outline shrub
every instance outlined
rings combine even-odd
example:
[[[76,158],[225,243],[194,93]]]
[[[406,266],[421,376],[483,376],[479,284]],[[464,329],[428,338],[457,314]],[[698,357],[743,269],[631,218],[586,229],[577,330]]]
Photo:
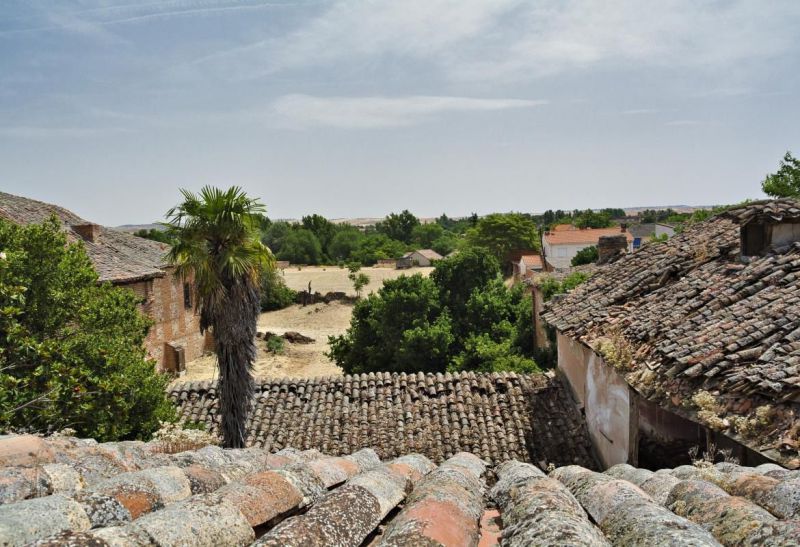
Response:
[[[571,266],[576,266],[596,263],[599,257],[599,252],[597,246],[590,246],[579,250],[571,260]]]
[[[69,244],[57,221],[52,219],[46,223],[21,227],[0,220],[0,392],[0,430],[12,428],[45,433],[71,428],[79,435],[105,441],[121,439],[146,439],[164,421],[175,420],[175,412],[165,393],[168,377],[155,372],[155,363],[146,357],[143,343],[150,321],[137,310],[138,299],[132,291],[98,283],[98,279],[81,243]]]
[[[287,287],[279,273],[274,269],[269,269],[262,272],[260,306],[262,311],[271,311],[285,308],[293,304],[296,300],[297,292]]]
[[[270,353],[277,355],[283,354],[285,351],[285,341],[283,337],[272,335],[267,337],[266,342],[266,350]]]

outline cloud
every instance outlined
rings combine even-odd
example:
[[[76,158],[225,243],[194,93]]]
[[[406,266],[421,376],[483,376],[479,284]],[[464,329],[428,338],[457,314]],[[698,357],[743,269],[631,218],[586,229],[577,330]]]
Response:
[[[639,109],[633,109],[622,111],[622,115],[640,115],[657,113],[660,112],[656,109],[644,108]]]
[[[0,138],[25,139],[77,138],[87,138],[117,134],[130,132],[130,129],[119,127],[59,127],[37,126],[20,125],[18,126],[0,126]]]
[[[445,96],[366,97],[322,97],[298,94],[279,97],[272,105],[272,112],[287,125],[296,127],[325,126],[344,128],[369,128],[410,126],[428,121],[441,114],[453,112],[500,111],[510,109],[535,107],[547,103],[540,100],[505,99],[491,99]]]
[[[666,126],[677,126],[675,127],[684,126],[694,126],[703,125],[706,123],[698,120],[684,119],[679,120],[673,120],[665,123]]]
[[[407,60],[434,66],[449,79],[475,81],[518,80],[593,67],[631,68],[635,66],[692,67],[703,71],[728,67],[738,62],[783,54],[796,43],[796,29],[800,19],[800,1],[777,0],[767,9],[758,0],[735,0],[727,1],[665,0],[656,3],[637,0],[542,0],[534,3],[521,0],[377,0],[365,3],[339,0],[287,35],[269,36],[222,51],[198,60],[230,75],[244,77],[262,76],[282,71],[346,65],[359,69],[380,66],[381,60]]]

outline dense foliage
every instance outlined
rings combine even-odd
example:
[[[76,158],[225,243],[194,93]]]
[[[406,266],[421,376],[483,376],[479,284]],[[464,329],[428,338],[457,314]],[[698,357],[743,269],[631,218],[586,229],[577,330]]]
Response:
[[[272,311],[286,308],[296,301],[297,293],[286,285],[280,273],[275,268],[266,268],[261,275],[260,294],[260,303],[261,311]]]
[[[499,262],[485,249],[471,248],[438,262],[429,279],[418,274],[385,281],[382,288],[356,304],[350,326],[343,336],[330,337],[330,357],[349,374],[373,371],[440,372],[447,370],[512,370],[529,372],[538,370],[536,363],[530,358],[532,337],[531,301],[520,286],[511,290],[502,283]]]
[[[49,432],[71,427],[80,436],[106,441],[122,439],[146,439],[159,428],[159,422],[174,420],[174,411],[165,394],[168,378],[155,372],[155,363],[146,357],[142,344],[150,322],[137,309],[137,297],[129,290],[100,283],[81,243],[69,244],[57,221],[53,219],[43,224],[20,227],[0,220],[0,430],[13,429]]]
[[[561,294],[568,292],[589,279],[590,275],[584,272],[574,272],[561,279],[551,276],[549,276],[540,281],[539,286],[542,291],[544,301],[549,301],[554,295]]]
[[[539,250],[539,239],[536,224],[530,216],[519,213],[509,213],[507,214],[491,214],[479,219],[475,227],[468,230],[466,236],[467,242],[471,245],[487,249],[501,264],[508,260],[510,251],[519,250]]]
[[[576,266],[596,263],[599,257],[599,252],[597,246],[592,246],[586,247],[577,252],[575,256],[571,260],[571,266]]]
[[[786,152],[776,173],[767,175],[762,183],[762,189],[764,193],[772,197],[778,198],[789,197],[800,197],[800,160],[794,158],[790,152]]]
[[[134,235],[143,238],[163,243],[170,244],[170,245],[174,243],[174,241],[166,231],[154,228],[148,229],[141,229],[134,232]]]

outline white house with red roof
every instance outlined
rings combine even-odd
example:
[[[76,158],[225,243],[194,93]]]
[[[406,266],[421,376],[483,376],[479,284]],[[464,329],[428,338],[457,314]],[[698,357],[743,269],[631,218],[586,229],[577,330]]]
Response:
[[[576,256],[579,251],[588,247],[598,245],[599,239],[604,236],[625,235],[628,242],[628,252],[632,251],[634,236],[623,226],[618,226],[606,228],[579,228],[569,224],[560,224],[542,235],[542,251],[546,264],[546,269],[550,270],[557,269],[565,269],[570,267],[572,258]]]

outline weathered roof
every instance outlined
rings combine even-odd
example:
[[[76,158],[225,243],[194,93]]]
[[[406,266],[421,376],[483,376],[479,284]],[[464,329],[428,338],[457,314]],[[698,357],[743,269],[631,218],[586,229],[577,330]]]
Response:
[[[597,244],[600,238],[604,236],[625,235],[629,242],[634,240],[631,233],[627,231],[623,232],[620,227],[600,228],[589,228],[583,229],[568,225],[558,225],[552,230],[542,235],[546,242],[552,245],[585,244]]]
[[[27,198],[0,192],[0,217],[18,224],[27,224],[44,222],[54,215],[63,224],[63,228],[71,241],[81,240],[101,280],[117,283],[134,281],[163,275],[164,257],[169,247],[165,244],[138,237],[126,232],[99,226],[100,233],[96,241],[86,241],[71,227],[90,223],[77,215],[61,207]]]
[[[550,463],[560,465],[576,463],[586,466],[595,466],[583,418],[558,379],[544,375],[520,375],[513,373],[463,373],[434,374],[376,373],[306,379],[262,379],[258,385],[248,425],[248,443],[271,451],[289,447],[304,449],[315,448],[332,455],[344,455],[363,448],[373,448],[382,459],[397,457],[407,453],[418,452],[438,463],[461,451],[471,452],[491,463],[512,459],[531,461],[544,466]],[[205,423],[209,431],[217,432],[217,399],[216,384],[206,381],[174,384],[169,393],[184,421]]]
[[[253,546],[411,546],[576,545],[595,546],[618,545],[797,545],[800,529],[800,474],[771,465],[748,468],[726,463],[702,467],[685,466],[653,472],[621,464],[601,474],[576,465],[557,468],[547,475],[534,465],[511,460],[492,467],[474,455],[458,452],[438,466],[419,453],[382,461],[368,448],[344,457],[331,457],[314,450],[285,449],[275,453],[257,448],[226,450],[211,446],[173,454],[163,453],[160,443],[127,442],[98,444],[88,439],[7,436],[0,439],[0,463],[20,465],[0,467],[0,539],[4,545],[141,546],[148,545]],[[498,479],[491,489],[487,477],[490,473]]]
[[[740,222],[762,217],[781,218],[800,213],[800,203],[789,200],[748,205],[689,227],[666,242],[645,247],[623,257],[568,294],[551,302],[542,317],[558,330],[602,352],[603,346],[616,345],[631,358],[615,365],[633,387],[648,398],[696,420],[698,408],[691,403],[691,396],[701,389],[709,391],[719,400],[719,419],[712,425],[752,447],[788,464],[800,465],[797,451],[800,446],[798,418],[800,395],[800,246],[795,244],[783,253],[751,258],[747,264],[740,260]]]
[[[522,255],[520,259],[527,268],[536,269],[542,269],[542,259],[541,255]]]
[[[435,251],[431,249],[418,249],[420,250],[411,251],[405,254],[403,258],[411,258],[414,254],[418,254],[430,260],[440,260],[443,258],[440,254]]]

